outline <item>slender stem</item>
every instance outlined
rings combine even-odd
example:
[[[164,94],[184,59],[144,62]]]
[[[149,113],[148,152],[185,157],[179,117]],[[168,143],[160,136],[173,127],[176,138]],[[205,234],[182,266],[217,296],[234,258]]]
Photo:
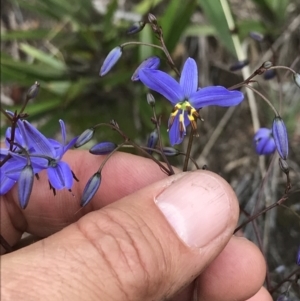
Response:
[[[197,169],[201,169],[200,168],[195,159],[194,159],[190,156],[189,158],[193,163]],[[182,152],[179,152],[180,156],[181,155],[187,156],[187,154]]]
[[[297,74],[294,70],[289,67],[285,66],[273,66],[269,68],[268,69],[268,70],[273,69],[285,69],[289,71],[294,74]]]
[[[167,165],[169,169],[171,174],[174,174],[174,171],[166,156],[163,151],[163,148],[161,136],[159,124],[156,113],[155,108],[155,106],[152,106],[153,111],[153,115],[155,120],[156,127],[158,135],[158,139],[159,147],[161,151],[161,155],[164,161]]]
[[[131,45],[141,45],[145,46],[152,47],[162,50],[164,53],[165,51],[165,49],[161,46],[149,43],[140,42],[136,41],[130,41],[132,42],[127,42],[120,45],[121,48],[124,47]]]
[[[281,203],[285,202],[288,198],[286,195],[279,200],[266,208],[263,210],[259,212],[251,217],[246,221],[239,226],[234,230],[234,234],[245,226],[250,222],[252,221],[263,214],[276,207],[281,205]]]
[[[299,273],[300,273],[300,268],[299,266],[296,270],[291,273],[280,282],[277,285],[268,291],[271,293],[275,292],[276,290],[282,286],[282,284],[288,281],[290,281],[290,278]]]
[[[192,147],[194,135],[193,134],[191,130],[189,137],[189,139],[187,149],[186,155],[183,168],[183,171],[187,171],[189,161]]]
[[[262,94],[257,90],[251,86],[247,84],[244,86],[250,89],[257,94],[271,107],[274,112],[276,116],[279,116],[279,113],[278,112],[271,102]]]
[[[107,162],[112,156],[115,153],[127,142],[123,142],[123,143],[117,146],[112,152],[107,155],[107,156],[101,164],[98,170],[98,173],[102,173],[101,172],[104,166]]]

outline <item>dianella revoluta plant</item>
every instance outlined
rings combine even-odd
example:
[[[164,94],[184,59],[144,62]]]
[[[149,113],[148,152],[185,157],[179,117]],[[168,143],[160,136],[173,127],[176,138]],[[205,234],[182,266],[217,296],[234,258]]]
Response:
[[[292,73],[295,84],[300,87],[300,75],[291,68],[284,66],[277,66],[267,61],[254,71],[247,79],[228,88],[219,85],[203,87],[199,84],[198,72],[202,70],[193,58],[189,57],[184,60],[182,71],[176,65],[166,46],[162,28],[153,14],[149,14],[142,21],[131,26],[128,31],[128,35],[134,35],[149,25],[159,44],[154,44],[132,41],[117,45],[110,51],[102,64],[99,74],[101,79],[114,69],[125,51],[132,46],[142,46],[151,47],[159,50],[161,55],[152,56],[137,64],[136,69],[132,71],[131,80],[137,85],[144,88],[146,100],[153,113],[149,118],[153,124],[153,130],[150,134],[145,145],[136,142],[123,131],[116,120],[104,121],[97,121],[80,134],[67,141],[66,126],[63,120],[58,120],[61,130],[61,140],[58,141],[45,136],[32,124],[27,119],[30,113],[25,110],[29,101],[38,97],[39,83],[34,83],[28,90],[24,104],[20,110],[13,112],[6,110],[1,106],[1,112],[10,124],[5,133],[5,140],[0,150],[1,167],[0,180],[1,185],[0,194],[4,195],[16,186],[20,207],[25,210],[29,203],[34,181],[39,181],[38,175],[41,171],[46,170],[50,188],[54,195],[64,188],[72,194],[72,189],[78,180],[71,168],[63,159],[64,154],[71,148],[79,148],[92,140],[96,131],[100,128],[105,128],[119,134],[120,142],[110,141],[99,141],[89,149],[91,155],[106,156],[101,165],[92,170],[90,177],[80,198],[80,207],[88,206],[101,186],[102,176],[102,171],[109,159],[118,151],[132,149],[136,149],[141,155],[151,159],[166,175],[173,175],[174,171],[169,159],[171,157],[184,156],[182,171],[187,171],[191,163],[192,169],[206,169],[206,166],[200,166],[192,156],[192,149],[195,138],[201,139],[201,127],[199,123],[205,122],[201,116],[201,112],[210,106],[229,107],[240,105],[246,97],[244,92],[249,89],[256,93],[261,100],[265,102],[274,114],[273,124],[268,127],[261,127],[254,135],[253,142],[255,151],[258,155],[279,157],[279,166],[286,176],[286,183],[284,195],[281,200],[251,217],[236,229],[236,231],[266,212],[287,200],[292,185],[289,174],[289,166],[288,162],[289,146],[288,133],[284,119],[271,101],[254,87],[256,76],[263,76],[270,77],[276,70],[284,69]],[[157,114],[156,103],[165,100],[169,105],[169,118],[167,124],[162,125],[162,118]],[[168,145],[163,145],[162,131],[164,125],[168,129],[169,141]],[[231,67],[232,71],[238,70],[248,65],[249,61],[244,60]],[[288,293],[284,293],[280,300],[288,300]],[[159,69],[163,62],[167,69]],[[297,257],[297,264],[300,264],[299,251]],[[186,138],[186,149],[182,146]]]

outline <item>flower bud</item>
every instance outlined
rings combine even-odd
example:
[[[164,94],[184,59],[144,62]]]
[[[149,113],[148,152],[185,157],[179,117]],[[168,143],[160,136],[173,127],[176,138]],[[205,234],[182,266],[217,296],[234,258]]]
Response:
[[[272,132],[277,150],[279,154],[282,159],[286,160],[288,156],[288,139],[286,127],[281,117],[277,115],[274,119],[272,127]]]
[[[150,148],[154,149],[158,141],[158,133],[156,129],[150,133],[147,143],[147,147]],[[150,150],[147,151],[150,153],[152,153],[152,151]]]
[[[96,172],[88,181],[84,189],[80,205],[83,207],[87,205],[96,193],[97,192],[101,182],[101,176],[100,172]]]
[[[300,266],[300,247],[299,245],[297,256],[297,265]]]
[[[111,50],[105,59],[99,73],[100,76],[103,76],[107,74],[117,62],[120,58],[122,55],[122,48],[119,46],[118,46]]]
[[[110,124],[118,129],[119,129],[119,126],[116,120],[112,119],[111,121],[110,119]]]
[[[230,71],[235,71],[240,70],[249,64],[249,60],[247,59],[245,60],[239,61],[235,63],[232,66],[231,64]]]
[[[100,142],[92,147],[89,151],[91,154],[96,155],[105,155],[111,153],[115,148],[116,150],[117,145],[115,143],[109,142]]]
[[[272,132],[270,129],[266,128],[261,128],[255,133],[254,138],[254,142],[256,153],[259,155],[268,155],[274,153],[276,147],[273,136],[272,137]]]
[[[157,25],[157,19],[154,14],[150,13],[148,15],[148,19],[150,23]]]
[[[32,190],[34,178],[34,174],[32,166],[27,164],[22,170],[20,173],[20,176],[18,180],[18,195],[20,207],[24,210],[28,204],[28,203]]]
[[[40,84],[36,81],[28,90],[26,94],[27,101],[29,99],[34,99],[37,95],[39,91]]]
[[[144,60],[138,67],[133,74],[131,78],[132,81],[138,81],[139,79],[139,74],[140,70],[147,68],[152,69],[158,69],[160,64],[160,59],[157,57],[155,55]]]
[[[179,155],[179,150],[176,149],[172,147],[163,147],[163,152],[166,156],[170,157]]]
[[[78,148],[85,144],[91,140],[95,132],[95,129],[93,128],[89,128],[91,129],[87,129],[78,137],[74,146],[76,148]]]
[[[272,67],[273,65],[273,63],[269,61],[265,61],[262,65],[263,68],[268,69]]]
[[[263,77],[265,80],[269,80],[273,79],[276,75],[276,70],[272,69],[268,69],[270,70],[266,70],[263,75]]]
[[[249,33],[249,36],[253,39],[259,42],[262,42],[264,39],[264,37],[261,33],[253,31]]]
[[[298,73],[294,73],[293,76],[295,84],[300,88],[300,74]]]
[[[147,95],[147,103],[152,107],[156,106],[155,105],[155,99],[153,95],[154,94],[152,94],[148,92]]]
[[[287,162],[288,161],[282,160],[284,159],[279,158],[279,165],[281,169],[285,174],[289,173],[289,166]]]
[[[137,22],[132,25],[127,31],[126,33],[129,35],[135,34],[139,32],[145,27],[145,23],[141,21],[139,22]]]

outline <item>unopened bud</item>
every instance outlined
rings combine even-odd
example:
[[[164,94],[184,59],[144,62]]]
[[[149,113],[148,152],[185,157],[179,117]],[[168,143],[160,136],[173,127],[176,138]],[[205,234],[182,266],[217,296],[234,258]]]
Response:
[[[286,160],[288,156],[288,139],[286,127],[281,117],[280,116],[276,116],[273,121],[272,130],[272,132],[277,150],[280,156],[283,160]]]
[[[289,166],[286,160],[284,160],[281,158],[279,158],[279,165],[281,169],[285,174],[289,173]]]
[[[263,77],[265,80],[269,80],[273,79],[276,75],[276,70],[272,69],[268,70],[266,70],[263,75]]]
[[[117,148],[117,145],[115,143],[109,142],[100,142],[92,147],[89,151],[91,154],[96,155],[105,155],[110,153]]]
[[[230,71],[235,71],[240,70],[249,64],[249,60],[247,59],[245,60],[239,61],[235,63],[230,67]]]
[[[294,73],[293,76],[295,84],[300,88],[300,74],[298,73]]]
[[[274,64],[270,61],[265,61],[262,65],[263,68],[268,69],[272,67],[273,65]]]
[[[37,95],[39,91],[40,84],[36,81],[28,90],[26,94],[26,98],[29,99],[34,99]]]
[[[163,152],[166,156],[170,157],[179,155],[180,152],[178,152],[180,151],[172,147],[163,147]]]
[[[137,22],[132,25],[127,31],[126,33],[129,35],[131,35],[135,34],[139,32],[145,27],[145,23],[141,21],[139,22]]]
[[[28,203],[32,190],[34,179],[34,174],[32,166],[27,164],[22,170],[20,173],[20,176],[18,180],[18,195],[19,203],[21,208],[24,209],[27,207]]]
[[[100,76],[103,76],[107,74],[117,62],[120,58],[122,55],[122,48],[119,46],[118,46],[111,50],[105,59],[99,73]]]
[[[112,119],[110,122],[110,124],[119,129],[119,126],[116,120]]]
[[[148,93],[147,94],[147,102],[150,106],[154,107],[155,105],[155,99],[153,95],[154,94]]]
[[[155,148],[156,145],[158,141],[158,133],[156,129],[150,133],[147,143],[147,147],[152,149]],[[150,153],[152,153],[152,151],[150,150],[147,151]]]
[[[85,144],[91,140],[94,134],[95,130],[96,129],[92,128],[86,130],[78,137],[74,146],[76,148],[78,148]]]
[[[297,265],[300,266],[300,246],[299,246],[297,254]]]
[[[253,31],[249,33],[249,36],[253,39],[259,42],[262,42],[264,39],[264,37],[261,33]]]
[[[155,17],[156,16],[151,13],[148,14],[148,19],[150,23],[155,24],[157,24],[157,18]]]
[[[80,205],[83,207],[87,205],[94,196],[98,190],[101,183],[101,176],[100,172],[96,172],[88,181],[84,189]]]

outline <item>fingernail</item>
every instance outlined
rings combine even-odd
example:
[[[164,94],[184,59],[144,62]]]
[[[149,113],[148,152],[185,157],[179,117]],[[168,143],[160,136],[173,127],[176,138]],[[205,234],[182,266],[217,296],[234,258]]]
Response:
[[[226,228],[230,220],[231,200],[232,194],[227,187],[227,183],[218,176],[210,172],[198,171],[189,173],[175,181],[169,186],[159,195],[155,199],[156,204],[182,241],[190,247],[201,248],[219,236]]]

